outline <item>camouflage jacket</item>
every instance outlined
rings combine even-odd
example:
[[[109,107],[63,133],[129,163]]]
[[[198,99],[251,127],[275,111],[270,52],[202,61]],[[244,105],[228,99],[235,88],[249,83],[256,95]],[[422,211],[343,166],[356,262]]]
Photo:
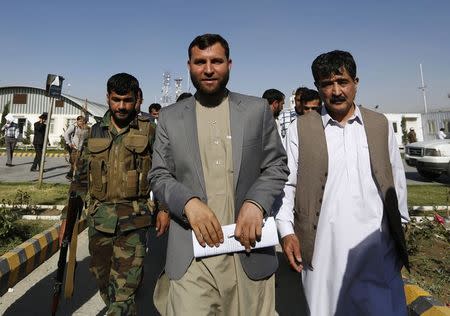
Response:
[[[108,233],[114,233],[118,230],[123,231],[127,231],[148,226],[152,223],[152,217],[156,208],[154,203],[149,198],[150,188],[146,189],[144,194],[139,194],[131,198],[110,198],[112,194],[105,194],[103,198],[99,198],[99,194],[96,194],[94,186],[96,185],[95,180],[104,181],[107,186],[107,182],[108,176],[102,175],[94,174],[92,166],[96,153],[92,150],[93,146],[89,146],[91,142],[111,141],[106,153],[107,158],[111,152],[111,148],[122,148],[123,143],[127,135],[133,132],[132,129],[139,129],[142,123],[151,124],[148,140],[144,146],[147,153],[146,159],[150,159],[150,166],[146,166],[151,168],[151,150],[154,139],[154,128],[156,127],[145,118],[141,117],[137,117],[126,127],[118,131],[111,121],[111,112],[107,111],[102,120],[94,125],[84,143],[82,152],[74,173],[74,179],[71,184],[70,191],[74,191],[85,199],[87,207],[87,216],[89,225],[95,227],[97,230]],[[114,179],[120,183],[128,180],[127,175],[121,177],[119,173]],[[111,168],[110,161],[106,161],[103,166],[105,173],[111,172],[107,168]],[[114,167],[118,165],[123,165],[123,161],[119,161]],[[124,187],[129,187],[129,183],[125,183]],[[146,181],[147,175],[143,175]],[[118,187],[116,183],[113,187]],[[117,155],[114,151],[113,155]]]

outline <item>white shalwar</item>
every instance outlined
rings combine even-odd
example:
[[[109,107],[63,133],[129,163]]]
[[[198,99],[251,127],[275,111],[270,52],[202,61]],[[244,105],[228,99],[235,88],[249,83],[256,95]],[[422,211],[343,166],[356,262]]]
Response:
[[[406,305],[402,281],[400,273],[401,264],[388,228],[387,218],[383,218],[383,205],[381,197],[371,173],[370,159],[366,135],[360,110],[356,106],[354,115],[343,125],[332,119],[323,106],[321,115],[325,131],[328,154],[328,173],[318,225],[311,267],[305,266],[302,275],[302,281],[311,316],[346,315],[406,315]],[[295,192],[297,180],[298,158],[298,145],[297,120],[289,126],[287,137],[287,152],[290,174],[284,189],[282,205],[276,219],[281,237],[294,233],[293,229]],[[398,199],[402,222],[409,221],[406,196],[406,181],[403,165],[392,128],[389,123],[389,156],[393,171],[394,183]]]

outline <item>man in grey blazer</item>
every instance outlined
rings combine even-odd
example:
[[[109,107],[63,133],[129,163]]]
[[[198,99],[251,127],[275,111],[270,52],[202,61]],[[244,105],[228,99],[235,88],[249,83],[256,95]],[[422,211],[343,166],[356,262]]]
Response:
[[[163,277],[158,283],[154,301],[162,315],[271,315],[275,314],[274,289],[274,274],[278,264],[274,248],[252,249],[252,245],[260,238],[263,217],[270,215],[271,207],[275,199],[281,192],[289,172],[286,163],[286,155],[277,132],[271,110],[265,100],[232,92],[226,89],[232,62],[229,56],[229,45],[220,35],[206,34],[196,37],[189,47],[188,65],[192,81],[197,90],[194,96],[176,103],[161,110],[155,139],[152,170],[149,175],[155,197],[167,203],[171,216],[171,223],[167,250],[166,275],[170,281],[165,296],[167,302],[160,303],[158,296],[163,286]],[[224,236],[220,226],[236,223],[235,237],[245,246],[247,252],[214,256],[200,259],[193,259],[192,230],[201,246],[217,246],[230,236]]]

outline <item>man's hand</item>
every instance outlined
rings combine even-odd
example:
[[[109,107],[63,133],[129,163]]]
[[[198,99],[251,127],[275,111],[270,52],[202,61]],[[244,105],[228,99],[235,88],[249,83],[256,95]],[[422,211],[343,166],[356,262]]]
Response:
[[[298,239],[296,235],[294,234],[290,234],[282,238],[282,245],[283,251],[292,269],[293,269],[298,272],[301,272],[303,268],[301,255],[300,252],[300,244]]]
[[[184,212],[188,220],[191,227],[192,228],[199,243],[204,247],[208,244],[208,246],[212,247],[214,246],[218,247],[220,243],[224,241],[222,228],[217,218],[212,210],[204,203],[200,199],[196,198],[193,198],[186,203]]]
[[[156,237],[160,237],[162,235],[168,230],[170,223],[170,217],[168,213],[164,211],[159,211],[156,218],[156,223],[155,228],[157,232],[157,233]]]
[[[259,241],[261,238],[263,219],[263,214],[260,208],[251,202],[245,201],[240,209],[238,217],[234,234],[235,238],[244,246],[246,251],[250,253],[251,247],[255,246],[256,241]]]

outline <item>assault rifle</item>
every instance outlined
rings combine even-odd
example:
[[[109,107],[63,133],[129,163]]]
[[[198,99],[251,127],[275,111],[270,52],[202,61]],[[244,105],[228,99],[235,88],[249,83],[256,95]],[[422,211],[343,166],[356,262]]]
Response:
[[[58,306],[60,295],[62,288],[66,263],[67,252],[70,244],[70,248],[69,265],[66,278],[66,285],[65,294],[66,298],[71,297],[73,292],[73,279],[76,260],[76,249],[78,230],[78,223],[83,207],[83,201],[80,196],[73,192],[71,192],[68,203],[66,221],[62,223],[60,229],[63,230],[62,237],[63,235],[62,242],[60,246],[60,252],[54,286],[54,291],[52,303],[52,316],[55,316]]]

